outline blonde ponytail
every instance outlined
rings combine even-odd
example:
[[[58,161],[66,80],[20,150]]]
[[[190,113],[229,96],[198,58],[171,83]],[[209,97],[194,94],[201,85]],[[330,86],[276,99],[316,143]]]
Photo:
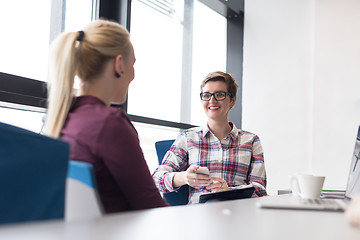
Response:
[[[82,82],[90,81],[96,76],[102,72],[106,60],[121,54],[126,58],[129,54],[132,47],[128,31],[119,24],[115,22],[104,20],[96,20],[83,29],[85,31],[64,33],[54,40],[50,49],[50,54],[48,88],[48,106],[47,117],[45,125],[45,134],[53,137],[58,138],[67,116],[74,96],[73,89],[75,75],[78,75]]]
[[[54,41],[51,45],[50,52],[49,70],[48,89],[48,107],[45,128],[45,134],[55,138],[59,137],[62,128],[72,102],[74,79],[76,71],[77,57],[78,57],[76,45],[78,45],[77,38],[80,33],[74,32],[69,33],[64,33],[56,39]]]

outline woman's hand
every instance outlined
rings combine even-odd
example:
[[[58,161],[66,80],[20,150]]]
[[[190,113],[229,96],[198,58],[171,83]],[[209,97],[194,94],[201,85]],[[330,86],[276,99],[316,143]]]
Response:
[[[196,171],[200,166],[196,165],[191,165],[186,171],[186,176],[185,174],[186,179],[186,183],[190,186],[206,186],[210,184],[211,183],[211,179],[209,175],[203,174],[197,174]]]
[[[185,171],[176,173],[174,176],[173,183],[173,187],[180,187],[183,185],[187,184],[192,187],[197,186],[206,186],[213,182],[209,175],[203,174],[197,174],[195,171],[201,166],[196,165],[192,165]]]
[[[221,178],[216,177],[212,177],[212,183],[206,187],[206,189],[211,191],[212,192],[216,192],[224,190],[227,190],[229,188],[227,182]]]

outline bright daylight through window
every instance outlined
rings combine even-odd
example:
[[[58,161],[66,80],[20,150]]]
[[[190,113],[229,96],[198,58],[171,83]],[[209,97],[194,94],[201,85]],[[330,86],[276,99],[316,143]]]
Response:
[[[48,52],[50,40],[51,25],[51,5],[53,1],[47,0],[13,0],[9,1],[0,1],[0,17],[2,36],[9,36],[0,38],[0,72],[8,73],[41,81],[47,81],[47,68]],[[0,104],[0,121],[19,126],[37,132],[41,131],[43,124],[44,109],[36,109],[32,108],[27,111],[9,108],[10,104]],[[58,24],[64,24],[65,31],[77,31],[90,22],[93,16],[93,0],[75,0],[65,2],[65,25],[62,21],[62,18],[58,19]]]
[[[226,71],[226,19],[197,0],[191,1],[177,0],[167,1],[133,0],[131,16],[131,36],[137,60],[135,66],[136,76],[129,89],[128,113],[130,114],[171,121],[199,125],[203,124],[205,118],[201,106],[199,96],[201,82],[209,72],[219,70]]]

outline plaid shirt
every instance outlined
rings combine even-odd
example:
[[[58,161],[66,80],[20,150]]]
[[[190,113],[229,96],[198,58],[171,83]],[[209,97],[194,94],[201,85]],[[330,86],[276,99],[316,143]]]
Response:
[[[238,130],[234,124],[230,123],[232,130],[226,137],[220,141],[207,127],[198,127],[186,130],[180,133],[173,145],[164,157],[162,164],[157,168],[153,175],[154,182],[160,191],[165,193],[178,190],[173,188],[172,180],[176,172],[185,171],[191,165],[205,166],[209,168],[211,176],[218,177],[225,179],[229,187],[236,187],[242,185],[253,184],[256,189],[253,197],[266,195],[266,176],[264,163],[263,150],[258,136],[249,132]],[[208,191],[203,187],[190,187],[189,204],[199,202],[199,197],[202,193]]]

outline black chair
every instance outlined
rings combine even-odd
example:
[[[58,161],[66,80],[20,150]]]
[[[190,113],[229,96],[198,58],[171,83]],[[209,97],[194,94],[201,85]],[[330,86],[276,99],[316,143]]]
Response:
[[[0,187],[1,191],[0,198],[0,223],[11,223],[55,219],[64,219],[65,185],[66,181],[69,155],[69,145],[63,141],[44,136],[27,130],[3,123],[0,123]]]
[[[189,200],[189,185],[185,185],[180,188],[177,192],[165,193],[163,195],[165,199],[169,204],[173,206],[180,205],[187,205]],[[170,148],[174,141],[175,140],[162,140],[164,141],[159,141],[155,143],[155,146],[158,158],[159,164],[161,164],[164,157],[166,153]]]

